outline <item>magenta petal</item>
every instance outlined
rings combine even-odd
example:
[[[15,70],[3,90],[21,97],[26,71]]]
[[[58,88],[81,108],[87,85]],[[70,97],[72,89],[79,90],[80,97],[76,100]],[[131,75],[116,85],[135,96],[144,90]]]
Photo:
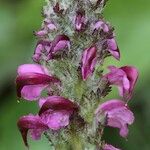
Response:
[[[60,80],[54,77],[43,74],[33,73],[26,74],[28,73],[25,74],[17,77],[16,81],[17,91],[17,96],[20,97],[21,97],[21,92],[26,98],[27,96],[29,101],[30,97],[34,96],[35,98],[35,95],[38,96],[42,89],[43,89],[51,83],[60,83]],[[34,92],[32,93],[27,93],[30,89]],[[23,88],[23,92],[22,90]]]
[[[111,71],[109,73],[104,76],[108,79],[108,80],[110,83],[110,84],[114,85],[112,84],[123,87],[123,83],[122,82],[124,77],[126,77],[126,75],[124,71],[120,69],[116,68],[118,67],[113,66],[109,66],[108,69]]]
[[[70,43],[70,39],[65,35],[60,35],[56,36],[56,37],[52,42],[51,51],[52,53],[56,53],[56,52],[64,49],[69,47]]]
[[[119,68],[121,69],[126,73],[127,77],[130,82],[129,94],[128,99],[130,99],[132,95],[133,91],[134,88],[138,78],[138,74],[139,74],[137,69],[135,67],[131,66],[126,66]]]
[[[42,133],[41,131],[43,131],[48,129],[48,126],[44,124],[41,120],[39,116],[27,115],[29,116],[24,116],[19,119],[17,124],[20,131],[22,135],[23,140],[25,145],[28,147],[27,136],[28,130],[36,130],[36,132],[38,132],[40,130],[40,132],[38,133],[37,134],[38,136],[37,138],[36,135],[32,133],[34,135],[34,139],[39,139],[40,134]]]
[[[44,98],[40,98],[39,101],[39,107],[41,108],[44,103],[48,100],[48,97]]]
[[[20,65],[18,68],[17,73],[18,71],[18,75],[23,75],[27,73],[34,73],[47,74],[48,76],[48,69],[43,66],[36,64],[23,64],[25,65]]]
[[[109,144],[106,144],[104,145],[102,150],[122,150],[117,148],[116,148],[113,146]]]
[[[92,28],[94,29],[92,30],[100,30],[98,29],[103,30],[103,32],[107,32],[105,33],[109,32],[109,26],[102,20],[97,21],[95,24],[94,24]]]
[[[79,107],[78,109],[78,105],[71,101],[63,97],[59,96],[49,96],[47,99],[47,100],[42,106],[39,112],[39,116],[40,115],[46,111],[50,109],[51,110],[57,110],[62,111],[60,110],[73,111],[71,112],[75,111],[78,111]]]
[[[49,73],[46,67],[36,64],[25,64],[18,67],[18,75],[16,79],[17,93],[18,97],[22,97],[21,96],[28,100],[30,100],[37,99],[39,96],[42,90],[46,88],[51,83],[60,83],[60,80],[55,77],[47,75]]]
[[[115,109],[123,106],[126,104],[122,101],[118,100],[113,100],[109,101],[105,101],[107,102],[101,104],[100,106],[99,104],[98,110],[97,108],[96,113],[99,113],[97,112],[101,110],[104,111],[112,111],[110,110]]]
[[[39,98],[41,94],[41,92],[49,85],[45,85],[39,84],[37,85],[28,85],[23,87],[21,91],[21,94],[24,99],[29,100],[35,100]]]
[[[32,57],[35,62],[39,63],[42,58],[42,54],[43,54],[47,55],[48,54],[50,50],[51,42],[46,40],[42,40],[38,41],[38,42],[35,49],[33,57]]]
[[[57,130],[68,125],[69,123],[70,116],[75,112],[77,112],[79,109],[77,105],[71,101],[63,97],[59,96],[50,96],[50,97],[43,99],[40,100],[40,104],[41,108],[39,112],[40,117],[41,117],[43,122],[49,126],[49,128],[54,129],[52,130]]]
[[[35,52],[33,53],[37,54],[41,54],[43,52],[47,52],[47,54],[50,50],[51,42],[47,40],[42,40],[38,41],[38,42],[36,46]]]
[[[45,18],[44,23],[46,26],[50,31],[55,30],[57,30],[57,28],[55,24],[50,20],[49,19],[46,19]]]
[[[59,41],[56,46],[55,46],[53,50],[55,51],[53,52],[56,52],[63,49],[67,46],[68,46],[67,41],[63,40],[61,41]]]
[[[130,83],[125,72],[122,70],[114,66],[109,66],[110,73],[106,74],[105,76],[108,80],[111,85],[116,85],[118,87],[120,96],[124,97],[125,94],[128,93],[130,87]]]
[[[95,46],[91,47],[87,49],[83,52],[82,59],[82,76],[83,80],[86,80],[90,74],[92,74],[94,70],[97,60],[96,61],[96,56],[97,50]]]
[[[37,45],[34,53],[37,54],[35,53],[40,54],[41,54],[43,50],[43,46],[42,43],[37,43]]]
[[[33,57],[32,57],[35,62],[39,62],[41,58],[43,49],[43,45],[41,44],[37,44],[36,49],[35,47],[35,51]]]
[[[42,121],[46,124],[47,124],[49,128],[53,130],[57,130],[68,125],[69,124],[69,120],[70,116],[72,113],[71,111],[61,110],[62,111],[58,110],[60,111],[50,110],[45,112],[41,115],[41,117]]]
[[[30,129],[30,133],[33,140],[40,140],[42,134],[44,130],[42,129]]]
[[[118,60],[120,60],[120,52],[118,48],[117,44],[114,38],[110,39],[107,39],[108,51],[110,52],[112,56]]]
[[[119,90],[119,94],[123,97],[124,97],[125,100],[129,100],[131,97],[137,80],[138,76],[138,72],[136,68],[131,66],[126,66],[119,68],[118,68],[114,66],[109,66],[109,68],[110,72],[105,75],[104,77],[108,79],[108,81],[111,85],[115,85],[117,86]]]
[[[120,100],[110,100],[100,105],[97,109],[95,113],[98,121],[99,123],[99,118],[101,115],[105,115],[107,120],[106,123],[107,121],[106,125],[111,127],[118,128],[119,128],[120,132],[120,136],[125,137],[128,135],[128,125],[131,125],[134,121],[134,117],[133,113],[129,110],[124,102]]]
[[[35,54],[32,56],[33,61],[37,63],[39,63],[41,59],[42,55],[43,54],[37,54],[39,53]]]
[[[57,29],[55,25],[52,23],[48,23],[47,26],[49,30],[56,30]]]
[[[125,107],[120,107],[122,108],[117,108],[112,111],[108,113],[108,122],[107,120],[108,124],[106,125],[113,127],[119,128],[120,130],[120,135],[123,137],[127,137],[128,133],[128,125],[131,125],[133,123],[134,119],[133,113]]]
[[[47,35],[48,34],[47,30],[43,29],[40,30],[34,33],[35,35],[39,37],[43,37]]]

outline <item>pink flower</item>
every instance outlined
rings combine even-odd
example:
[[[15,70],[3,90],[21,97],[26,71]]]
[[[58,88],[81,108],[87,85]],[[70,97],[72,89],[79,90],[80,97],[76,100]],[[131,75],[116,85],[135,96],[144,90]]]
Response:
[[[78,31],[82,31],[85,27],[86,21],[85,16],[85,12],[83,11],[78,11],[76,12],[75,23],[75,29]]]
[[[70,117],[78,111],[78,105],[63,97],[57,96],[51,96],[40,100],[40,104],[41,110],[40,108],[39,117],[37,114],[36,116],[30,115],[24,116],[19,119],[18,123],[18,127],[22,135],[22,137],[26,146],[28,146],[27,137],[28,131],[30,131],[32,139],[35,140],[39,140],[43,132],[49,129],[56,130],[58,130],[62,128],[67,126],[69,123]]]
[[[124,97],[127,100],[129,100],[132,96],[133,91],[138,77],[138,72],[136,68],[131,66],[126,66],[119,68],[118,68],[114,66],[110,66],[108,67],[110,71],[110,72],[103,77],[106,77],[108,81],[111,85],[115,85],[117,86],[119,90],[120,96]]]
[[[51,45],[51,42],[49,41],[43,40],[42,40],[38,41],[38,42],[35,49],[33,57],[32,57],[35,62],[39,63],[42,58],[42,54],[48,55],[47,54],[49,53]]]
[[[97,61],[96,56],[97,51],[96,46],[92,46],[92,47],[85,49],[82,56],[82,69],[81,67],[82,71],[82,76],[83,80],[86,80],[90,74],[91,75],[93,73],[96,63],[96,59]]]
[[[20,131],[22,135],[23,140],[25,145],[28,147],[27,136],[28,131],[30,131],[32,139],[36,140],[40,139],[41,135],[43,131],[48,130],[48,126],[42,122],[41,118],[37,115],[38,116],[30,115],[26,115],[28,116],[24,116],[19,119],[17,124]]]
[[[34,32],[34,34],[38,37],[43,37],[47,35],[48,33],[48,31],[44,28],[43,28],[38,31]]]
[[[27,100],[35,100],[39,98],[41,93],[44,89],[48,88],[48,86],[52,83],[60,83],[60,80],[55,77],[49,75],[48,70],[43,66],[36,64],[25,64],[18,67],[18,75],[16,79],[17,93],[18,97],[22,97]]]
[[[42,119],[44,123],[48,125],[50,129],[57,130],[68,125],[69,124],[70,116],[77,112],[79,108],[78,109],[78,105],[71,101],[63,97],[59,96],[50,96],[44,99],[41,99],[39,103],[41,108],[39,112],[39,114]]]
[[[48,36],[49,31],[53,31],[58,29],[57,28],[55,24],[50,20],[49,19],[45,19],[42,27],[39,31],[34,32],[34,33],[38,38],[42,38],[46,36]]]
[[[93,26],[92,24],[92,27],[93,31],[97,30],[101,30],[106,33],[109,32],[110,29],[109,28],[108,24],[107,24],[102,20],[97,21]]]
[[[134,116],[133,114],[126,105],[123,101],[119,100],[110,100],[100,105],[97,109],[95,113],[96,115],[97,122],[103,123],[104,121],[105,123],[105,125],[110,127],[119,128],[120,132],[120,136],[125,137],[127,137],[128,133],[128,125],[131,125],[134,121]],[[105,121],[101,120],[102,116],[106,117],[106,119]]]
[[[121,150],[117,148],[116,148],[113,146],[109,144],[106,144],[104,145],[102,150]]]
[[[49,31],[57,30],[57,28],[55,24],[55,23],[48,19],[45,19],[44,22],[45,27],[48,28]]]
[[[103,33],[107,34],[107,36],[105,40],[103,41],[105,41],[104,44],[108,51],[108,53],[109,51],[111,55],[118,60],[120,60],[120,52],[114,36],[113,32],[111,28],[105,21],[101,19],[102,20],[97,21],[96,23],[92,25],[92,30],[95,31],[100,31],[98,30],[105,32]]]
[[[70,39],[65,35],[58,35],[58,37],[57,35],[53,41],[52,40],[51,47],[51,52],[55,54],[57,52],[70,47]]]
[[[107,48],[109,52],[110,52],[112,56],[118,60],[120,60],[120,52],[118,46],[114,37],[110,39],[105,40],[107,41]]]

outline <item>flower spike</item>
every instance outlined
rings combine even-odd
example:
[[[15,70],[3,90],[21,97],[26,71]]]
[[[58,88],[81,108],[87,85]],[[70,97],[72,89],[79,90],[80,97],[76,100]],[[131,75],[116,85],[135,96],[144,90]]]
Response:
[[[18,127],[21,133],[25,145],[28,147],[27,136],[28,132],[30,133],[33,140],[39,140],[43,132],[45,136],[51,144],[51,149],[73,149],[78,150],[85,149],[108,150],[121,150],[103,141],[104,128],[109,127],[118,128],[120,136],[126,138],[129,131],[128,126],[134,122],[134,115],[127,105],[133,94],[133,92],[138,76],[138,72],[136,68],[131,66],[125,66],[118,68],[114,66],[109,66],[109,73],[104,75],[105,67],[105,59],[110,56],[114,57],[115,59],[120,60],[120,52],[115,35],[115,28],[103,18],[103,10],[108,0],[46,0],[47,4],[43,8],[42,14],[43,18],[42,24],[39,30],[35,34],[38,41],[33,54],[32,59],[37,64],[25,64],[18,67],[16,80],[17,94],[19,98],[23,98],[29,101],[38,100],[39,108],[37,115],[29,115],[21,117],[18,121]],[[117,86],[119,93],[123,100],[114,99],[106,101],[98,106],[99,102],[109,94],[113,85]]]

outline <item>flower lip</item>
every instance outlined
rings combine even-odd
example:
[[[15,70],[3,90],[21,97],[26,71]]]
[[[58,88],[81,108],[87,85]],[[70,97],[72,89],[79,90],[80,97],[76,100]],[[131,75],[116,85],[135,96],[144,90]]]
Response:
[[[139,75],[138,71],[135,67],[131,66],[126,66],[119,68],[121,69],[125,72],[126,72],[128,80],[129,78],[130,84],[130,89],[129,90],[131,93],[137,81]]]
[[[97,109],[95,113],[97,114],[99,111],[99,110],[106,111],[111,111],[113,109],[123,106],[125,106],[125,103],[122,101],[118,100],[114,99],[116,100],[106,101],[105,103],[101,104],[99,108]]]
[[[115,38],[113,37],[114,38],[107,39],[107,42],[108,50],[115,59],[120,60],[120,51],[116,42]]]
[[[125,137],[127,137],[128,133],[128,125],[131,125],[134,121],[134,116],[132,112],[127,106],[126,103],[120,100],[110,100],[106,102],[105,102],[99,106],[95,112],[96,118],[97,118],[97,122],[103,123],[105,121],[101,120],[101,116],[104,116],[106,120],[104,125],[111,127],[118,128],[120,132],[119,131],[120,136]]]
[[[78,105],[71,101],[63,97],[59,96],[50,96],[47,100],[42,106],[39,112],[39,116],[40,115],[50,109],[51,110],[55,110],[53,111],[60,110],[64,110],[68,111],[77,112],[79,109]]]
[[[25,146],[29,147],[27,140],[27,136],[28,130],[33,129],[39,129],[43,130],[43,131],[48,129],[48,126],[42,122],[39,116],[27,115],[29,116],[24,116],[19,119],[17,123],[17,125],[21,133]]]
[[[114,66],[110,66],[107,68],[111,71],[105,75],[103,76],[107,78],[105,79],[108,79],[108,82],[112,85],[116,85],[118,87],[120,96],[121,96],[126,100],[130,100],[130,99],[132,96],[133,90],[135,86],[136,82],[138,78],[138,71],[135,67],[131,66],[125,66],[118,68]]]
[[[53,83],[58,83],[61,81],[57,78],[52,76],[45,75],[47,74],[33,73],[24,73],[26,74],[17,76],[16,80],[17,92],[17,96],[20,97],[21,97],[21,91],[24,86],[29,85],[33,85],[44,84],[48,84],[52,82]]]

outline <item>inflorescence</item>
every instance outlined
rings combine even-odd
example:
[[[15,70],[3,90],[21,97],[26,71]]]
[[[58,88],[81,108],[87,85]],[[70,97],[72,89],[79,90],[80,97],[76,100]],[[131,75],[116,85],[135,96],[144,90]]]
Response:
[[[103,72],[103,68],[104,60],[111,56],[120,61],[120,52],[115,37],[114,28],[109,24],[111,23],[105,21],[102,15],[103,10],[106,4],[107,0],[47,0],[47,4],[44,8],[42,14],[44,18],[41,29],[35,32],[34,33],[38,41],[32,58],[34,62],[33,64],[24,64],[18,67],[18,74],[16,80],[17,96],[28,101],[37,101],[39,105],[39,112],[35,115],[31,114],[21,117],[18,121],[18,127],[22,135],[23,141],[28,148],[27,135],[29,130],[32,139],[36,140],[40,139],[42,132],[56,150],[57,149],[86,150],[92,148],[98,150],[120,150],[108,144],[102,139],[105,126],[118,128],[120,136],[126,138],[128,134],[128,125],[131,125],[134,121],[134,116],[128,105],[129,100],[132,98],[133,92],[138,76],[138,72],[136,68],[132,66],[117,67],[112,65],[108,67],[109,71],[106,75]],[[108,95],[112,86],[116,86],[119,91],[120,99],[105,100],[105,95]],[[102,104],[102,99],[103,100],[107,101]]]

